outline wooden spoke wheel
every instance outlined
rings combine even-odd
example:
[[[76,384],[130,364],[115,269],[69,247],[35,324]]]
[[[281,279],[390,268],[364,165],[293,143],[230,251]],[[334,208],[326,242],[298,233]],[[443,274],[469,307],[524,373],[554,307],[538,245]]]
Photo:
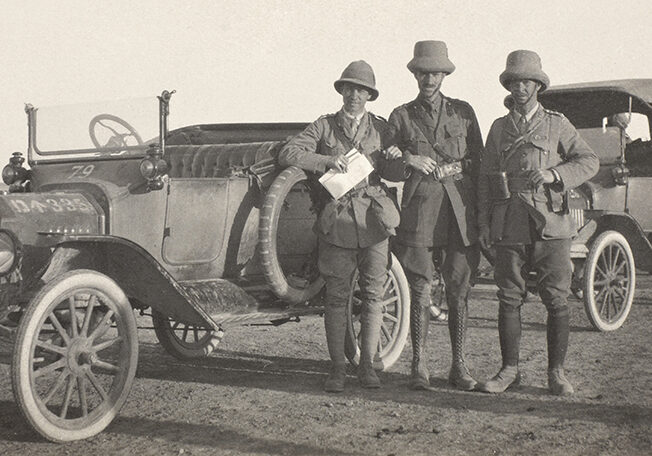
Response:
[[[176,321],[172,318],[165,316],[159,312],[154,310],[152,313],[152,319],[155,332],[159,341],[168,353],[177,358],[182,359],[189,359],[205,357],[212,353],[220,342],[224,334],[221,330],[217,331],[213,329]]]
[[[623,235],[615,231],[605,231],[599,235],[591,245],[584,267],[584,282],[582,294],[587,315],[593,326],[600,331],[612,331],[618,329],[625,321],[631,309],[635,291],[635,266],[634,257],[628,242]]]
[[[14,395],[22,413],[30,425],[48,440],[62,442],[88,438],[100,432],[108,426],[125,402],[133,382],[137,366],[138,350],[137,332],[135,318],[127,297],[116,283],[105,275],[89,270],[76,270],[64,274],[49,283],[37,293],[27,306],[18,326],[14,348],[12,370],[12,383]]]

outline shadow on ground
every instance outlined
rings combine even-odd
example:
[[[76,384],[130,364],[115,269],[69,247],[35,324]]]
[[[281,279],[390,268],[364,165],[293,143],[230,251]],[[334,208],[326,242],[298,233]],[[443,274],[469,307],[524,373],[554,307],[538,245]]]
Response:
[[[632,405],[613,405],[601,403],[580,402],[550,396],[546,389],[526,386],[516,388],[500,395],[491,395],[475,392],[463,392],[450,388],[445,379],[433,378],[433,390],[416,392],[407,389],[408,375],[391,372],[379,373],[384,386],[379,390],[364,390],[359,387],[351,367],[347,381],[347,391],[339,395],[329,395],[322,392],[322,385],[328,370],[328,362],[326,361],[223,351],[219,355],[193,363],[174,360],[168,362],[140,363],[138,373],[139,377],[178,382],[199,383],[247,388],[258,388],[300,394],[311,394],[325,398],[352,399],[362,396],[367,400],[383,402],[387,401],[424,406],[433,409],[469,410],[499,414],[513,414],[519,416],[526,414],[547,418],[601,422],[616,425],[639,421],[652,423],[652,409]],[[161,349],[156,345],[142,346],[142,359],[159,358]],[[559,407],[559,400],[565,400],[564,407]]]

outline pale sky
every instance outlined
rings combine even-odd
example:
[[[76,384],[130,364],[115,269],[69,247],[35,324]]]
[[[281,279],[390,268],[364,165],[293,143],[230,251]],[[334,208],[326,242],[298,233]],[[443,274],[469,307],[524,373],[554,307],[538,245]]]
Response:
[[[429,39],[444,40],[457,70],[443,81],[442,93],[467,100],[475,109],[485,136],[493,119],[504,114],[502,100],[507,93],[497,81],[509,52],[516,49],[537,50],[552,84],[626,78],[652,78],[652,4],[651,0],[619,1],[596,0],[498,1],[443,0],[437,1],[340,1],[288,1],[128,0],[94,1],[89,0],[25,1],[0,0],[0,129],[0,167],[14,150],[26,151],[27,133],[24,103],[45,106],[158,95],[163,89],[176,90],[171,107],[173,127],[200,123],[310,121],[341,108],[341,98],[332,85],[350,61],[364,59],[373,66],[380,98],[366,107],[386,118],[393,108],[416,97],[417,83],[405,66],[411,58],[415,41]]]

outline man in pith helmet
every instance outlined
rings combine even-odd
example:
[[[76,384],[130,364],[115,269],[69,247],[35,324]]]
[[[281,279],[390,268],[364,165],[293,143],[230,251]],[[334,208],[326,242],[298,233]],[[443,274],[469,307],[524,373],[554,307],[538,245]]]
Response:
[[[564,115],[543,108],[538,101],[538,94],[549,86],[549,77],[543,72],[539,55],[529,50],[517,50],[508,54],[505,71],[500,75],[500,82],[511,94],[512,104],[509,114],[494,121],[487,138],[486,148],[478,183],[478,197],[480,240],[484,247],[495,246],[495,277],[498,288],[499,309],[498,324],[502,366],[495,377],[477,386],[480,390],[492,393],[502,392],[521,380],[518,367],[521,330],[520,310],[527,293],[526,279],[530,271],[535,271],[537,276],[536,288],[547,311],[548,383],[550,392],[557,395],[573,394],[573,389],[563,370],[569,337],[569,316],[567,297],[570,291],[572,269],[570,257],[571,238],[577,230],[569,213],[567,191],[581,184],[597,173],[599,165],[598,158]]]
[[[420,41],[415,44],[413,59],[406,65],[416,79],[419,91],[416,99],[393,110],[389,118],[389,128],[383,142],[388,146],[397,146],[403,153],[404,174],[405,179],[401,207],[401,223],[397,231],[396,253],[407,275],[411,292],[411,333],[413,356],[409,386],[413,389],[426,389],[430,386],[426,355],[427,339],[430,315],[429,310],[435,264],[439,265],[445,285],[449,316],[448,324],[452,351],[452,362],[448,381],[459,389],[472,390],[476,383],[468,371],[464,355],[464,345],[467,323],[467,299],[479,260],[476,213],[475,184],[483,151],[481,134],[474,111],[468,103],[442,95],[440,90],[443,80],[456,69],[449,59],[446,44],[441,41]]]
[[[318,216],[315,228],[319,239],[318,252],[319,269],[326,282],[325,328],[328,348],[331,360],[331,370],[324,387],[327,392],[342,392],[345,385],[345,338],[347,327],[346,308],[356,267],[358,269],[363,305],[361,320],[361,352],[358,376],[361,386],[367,388],[380,388],[380,381],[373,368],[373,360],[377,350],[382,319],[383,288],[389,265],[388,237],[394,234],[399,221],[398,210],[380,180],[380,175],[391,180],[391,159],[401,155],[398,149],[381,150],[381,135],[386,127],[386,121],[365,110],[365,104],[378,98],[374,73],[370,65],[363,61],[355,61],[348,65],[334,85],[336,91],[342,95],[343,107],[336,113],[322,116],[289,141],[279,153],[279,163],[283,166],[297,166],[311,173],[322,174],[331,169],[344,173],[347,167],[346,154],[354,147],[374,165],[375,171],[341,198],[335,200],[322,188],[317,206]]]

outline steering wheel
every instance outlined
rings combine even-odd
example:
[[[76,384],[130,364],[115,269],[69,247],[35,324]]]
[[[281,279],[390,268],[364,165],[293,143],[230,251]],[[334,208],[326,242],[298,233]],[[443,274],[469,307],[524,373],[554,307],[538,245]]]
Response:
[[[97,149],[112,147],[125,147],[144,144],[143,140],[134,127],[124,120],[114,115],[108,114],[99,114],[92,118],[89,124],[89,132],[90,138],[94,145]],[[101,144],[96,135],[96,128],[99,126],[109,131],[111,136],[105,144]],[[132,137],[138,144],[129,144],[127,138]],[[126,132],[119,131],[126,129]]]

